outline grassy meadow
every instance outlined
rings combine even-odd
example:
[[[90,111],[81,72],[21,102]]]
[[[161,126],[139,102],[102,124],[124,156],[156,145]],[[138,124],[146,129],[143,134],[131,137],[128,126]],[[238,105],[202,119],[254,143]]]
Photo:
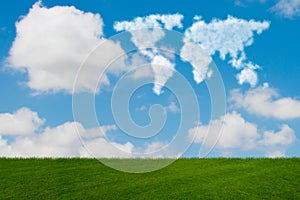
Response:
[[[167,167],[157,171],[137,174],[121,172],[105,166],[95,159],[12,159],[0,158],[0,199],[300,199],[300,158],[278,159],[227,159],[223,158],[201,159],[179,159]],[[129,164],[134,161],[126,158],[123,162]]]

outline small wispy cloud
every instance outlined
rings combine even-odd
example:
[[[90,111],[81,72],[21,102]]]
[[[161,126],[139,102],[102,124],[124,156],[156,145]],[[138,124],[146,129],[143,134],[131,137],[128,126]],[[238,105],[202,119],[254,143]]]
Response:
[[[293,19],[291,18],[299,17],[300,15],[300,0],[279,0],[277,4],[275,4],[271,9],[270,7],[270,11],[275,13],[280,16],[284,16],[282,17]]]
[[[147,109],[148,108],[144,105],[141,106],[136,108],[135,110],[138,111],[146,111]]]
[[[166,108],[166,110],[171,112],[174,113],[179,113],[180,111],[180,110],[175,102],[171,102]]]
[[[272,6],[272,7],[268,9],[270,12],[274,13],[278,16],[285,17],[283,18],[293,19],[300,16],[300,0],[276,0],[276,4]],[[254,2],[261,3],[265,3],[271,0],[235,0],[234,3],[235,6],[242,7],[247,7],[252,3],[256,3]],[[271,1],[271,2],[275,2],[273,1]]]

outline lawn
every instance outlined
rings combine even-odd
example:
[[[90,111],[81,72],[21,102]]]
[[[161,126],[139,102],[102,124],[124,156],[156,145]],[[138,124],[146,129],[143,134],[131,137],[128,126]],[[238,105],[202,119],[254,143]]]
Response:
[[[0,161],[0,199],[300,199],[300,158],[282,159],[180,159],[163,169],[153,172],[138,174],[127,173],[114,170],[105,166],[95,159],[8,159],[2,158]],[[129,163],[134,162],[131,160],[123,160]]]

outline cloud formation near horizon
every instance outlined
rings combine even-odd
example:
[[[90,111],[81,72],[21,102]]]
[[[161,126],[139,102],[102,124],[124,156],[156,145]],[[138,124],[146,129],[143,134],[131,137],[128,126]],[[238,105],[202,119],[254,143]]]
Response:
[[[273,130],[269,131],[264,131],[263,134],[258,129],[256,124],[247,121],[238,113],[234,111],[223,116],[219,119],[213,120],[212,119],[208,125],[203,125],[201,124],[189,130],[190,141],[191,140],[196,143],[200,143],[203,145],[209,145],[211,146],[215,144],[217,148],[223,151],[231,149],[240,149],[241,151],[254,150],[266,152],[265,153],[266,156],[272,157],[276,156],[276,157],[285,155],[285,151],[289,145],[293,144],[296,140],[295,131],[286,124],[281,125],[281,129],[277,132]],[[217,141],[216,139],[219,134],[219,127],[222,126],[222,130],[220,136]],[[191,137],[195,135],[195,139]]]

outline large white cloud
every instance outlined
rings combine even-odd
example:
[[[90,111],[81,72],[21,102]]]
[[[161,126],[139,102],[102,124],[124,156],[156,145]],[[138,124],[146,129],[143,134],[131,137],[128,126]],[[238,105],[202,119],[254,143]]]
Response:
[[[266,21],[261,22],[253,20],[246,20],[237,18],[230,16],[225,20],[215,19],[208,23],[207,23],[198,16],[195,17],[196,22],[193,23],[192,26],[185,31],[185,44],[181,54],[185,55],[192,64],[195,70],[201,72],[201,77],[205,77],[208,72],[208,64],[210,64],[209,60],[206,59],[202,60],[192,55],[198,53],[186,48],[195,48],[195,45],[199,45],[209,55],[213,55],[218,52],[221,59],[225,60],[227,55],[229,58],[229,63],[234,67],[238,69],[249,69],[247,70],[242,70],[242,74],[237,76],[240,84],[244,83],[248,83],[253,87],[257,82],[253,66],[257,66],[248,61],[247,60],[245,50],[244,52],[245,47],[252,45],[254,40],[254,34],[260,34],[269,27],[270,23]],[[194,73],[194,78],[198,83],[200,79],[196,77],[200,75]],[[194,45],[189,44],[194,42]],[[199,56],[202,58],[201,53]]]
[[[256,144],[255,140],[256,141],[259,137],[256,125],[252,123],[245,121],[243,117],[239,114],[235,112],[226,114],[223,118],[212,120],[209,125],[200,125],[189,130],[190,140],[195,134],[194,142],[198,143],[202,143],[206,142],[206,145],[211,145],[215,144],[221,148],[235,148],[250,149],[255,148]],[[223,126],[221,134],[218,140],[216,142],[215,140],[219,134],[219,126]]]
[[[300,101],[297,100],[290,97],[280,97],[278,92],[274,88],[270,88],[268,84],[264,84],[264,86],[259,87],[249,90],[244,93],[236,89],[231,91],[231,95],[229,99],[233,103],[236,108],[244,108],[247,112],[267,117],[271,117],[284,120],[291,119],[300,118]]]
[[[91,61],[89,68],[84,71],[78,87],[85,91],[93,92],[98,80],[97,71],[104,69],[104,64],[111,59],[124,53],[119,44],[103,38],[103,22],[99,14],[87,13],[79,10],[72,6],[56,6],[51,8],[47,8],[41,5],[41,2],[37,2],[30,10],[28,14],[20,19],[16,24],[16,37],[10,50],[9,56],[7,59],[8,65],[13,68],[21,70],[26,70],[28,74],[28,86],[32,89],[39,93],[44,92],[56,92],[62,90],[71,93],[75,77],[78,69],[90,52],[99,44],[105,42],[105,51],[102,51],[99,59]]]
[[[12,113],[1,113],[0,116],[0,135],[29,135],[34,134],[37,129],[44,123],[44,119],[39,118],[38,113],[34,112],[29,109],[24,107],[11,114]]]
[[[179,157],[167,149],[159,153],[154,153],[163,147],[166,147],[167,143],[157,142],[147,144],[143,147],[136,147],[130,142],[120,143],[113,141],[109,141],[106,137],[108,132],[117,130],[117,125],[106,125],[99,127],[86,129],[81,123],[75,122],[66,122],[60,125],[53,127],[48,127],[44,128],[40,127],[46,120],[40,118],[36,112],[32,111],[28,108],[22,108],[12,114],[8,113],[0,114],[0,157],[55,157],[87,157],[110,158],[116,157],[120,158],[137,157]],[[175,112],[176,106],[171,103],[169,107]]]
[[[158,95],[161,93],[162,88],[169,78],[173,76],[173,72],[175,64],[167,55],[161,54],[157,49],[156,43],[164,37],[165,33],[163,29],[171,30],[176,27],[182,28],[182,24],[181,22],[184,17],[180,14],[172,14],[168,15],[151,15],[144,17],[137,17],[131,21],[127,21],[115,22],[114,27],[115,31],[129,31],[131,34],[131,40],[139,50],[140,53],[148,59],[150,60],[154,74],[154,85],[153,92]]]
[[[215,144],[217,148],[222,150],[226,152],[231,149],[239,149],[240,151],[247,150],[256,150],[266,152],[266,156],[271,157],[280,157],[285,155],[285,151],[288,146],[294,143],[297,139],[294,133],[294,130],[287,125],[283,124],[278,132],[272,131],[274,130],[261,132],[263,131],[258,130],[256,123],[247,122],[239,113],[233,112],[227,114],[219,119],[213,120],[207,125],[199,125],[189,130],[189,139],[196,143],[200,143],[203,145],[210,145],[210,146]],[[220,134],[219,133],[219,127],[223,125],[223,128],[219,138],[216,136]]]
[[[112,141],[108,141],[105,137],[107,132],[117,130],[116,125],[109,125],[96,128],[87,129],[77,122],[66,122],[66,123],[53,127],[42,128],[38,126],[30,129],[33,133],[19,133],[7,139],[3,133],[0,134],[0,157],[94,157],[167,157],[176,157],[181,156],[175,154],[176,150],[167,148],[163,151],[158,153],[160,149],[166,147],[167,143],[157,141],[152,143],[146,144],[144,148],[134,146],[131,142],[119,143]],[[297,140],[294,130],[284,123],[279,131],[265,131],[260,134],[255,123],[247,122],[239,113],[233,112],[227,114],[219,119],[211,121],[210,125],[199,125],[189,130],[189,137],[196,135],[194,142],[199,143],[212,144],[216,142],[216,147],[225,151],[238,148],[244,150],[253,150],[257,149],[265,151],[267,156],[284,156],[286,148]],[[31,124],[31,119],[33,119],[31,115],[22,115],[21,123],[15,124],[17,130],[23,127],[25,123]],[[15,113],[25,110],[29,113],[34,113],[36,121],[43,121],[36,113],[27,108],[23,108]],[[220,125],[224,125],[222,134],[218,141],[214,140]],[[205,140],[206,136],[209,139]],[[85,144],[83,147],[82,142]],[[208,131],[210,135],[207,135]]]
[[[281,16],[288,18],[293,18],[299,16],[300,16],[300,0],[279,0],[277,4],[273,6],[270,10]]]
[[[104,137],[108,131],[113,131],[118,128],[114,125],[109,125],[96,128],[87,129],[77,122],[69,122],[53,127],[40,128],[40,125],[44,123],[44,120],[39,118],[37,113],[27,108],[22,108],[13,114],[5,113],[0,115],[0,157],[4,156],[7,157],[91,157],[86,148],[87,148],[92,152],[103,152],[102,154],[96,153],[95,156],[104,157],[128,157],[131,153],[133,146],[130,142],[123,144],[107,141]],[[7,139],[3,137],[9,134],[14,136]],[[83,141],[87,145],[85,146],[81,145]],[[128,153],[124,153],[125,150]]]

